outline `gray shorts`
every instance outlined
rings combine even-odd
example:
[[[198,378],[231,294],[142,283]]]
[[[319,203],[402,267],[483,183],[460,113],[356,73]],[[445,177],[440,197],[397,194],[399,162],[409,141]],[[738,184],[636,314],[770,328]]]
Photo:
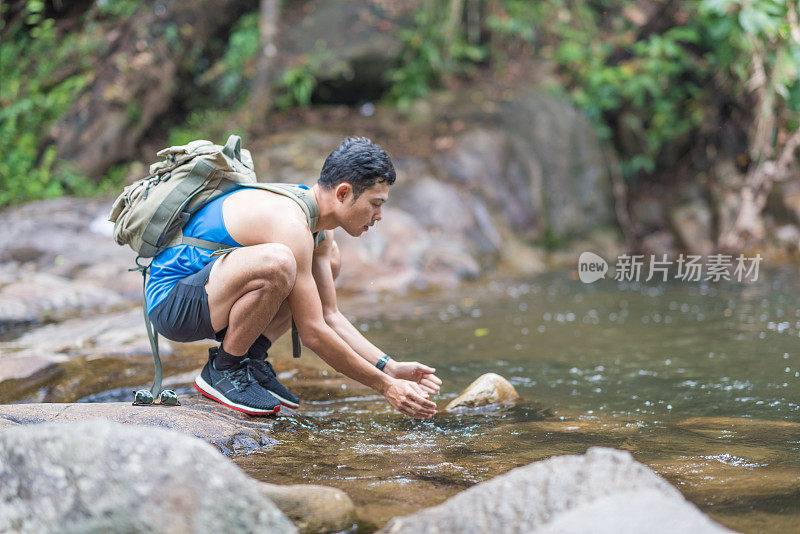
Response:
[[[212,267],[217,257],[201,270],[180,280],[168,294],[166,298],[153,309],[150,314],[150,319],[157,332],[171,340],[181,342],[187,342],[205,339],[220,339],[224,332],[216,333],[211,324],[208,296],[205,287]]]

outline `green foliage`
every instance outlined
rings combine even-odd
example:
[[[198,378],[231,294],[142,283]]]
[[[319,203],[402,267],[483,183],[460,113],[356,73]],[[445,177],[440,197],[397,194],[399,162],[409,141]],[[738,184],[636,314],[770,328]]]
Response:
[[[706,58],[713,67],[721,70],[740,83],[735,86],[741,94],[752,73],[746,68],[752,65],[753,53],[763,56],[770,91],[774,91],[792,111],[800,112],[800,42],[792,39],[787,10],[790,4],[783,0],[755,0],[746,2],[741,0],[703,0],[698,6],[698,14],[707,22],[710,32],[704,45],[713,51]],[[738,12],[738,16],[731,16]]]
[[[448,10],[448,3],[441,0],[434,0],[424,3],[414,14],[415,28],[401,30],[399,35],[404,43],[400,58],[400,65],[389,72],[390,88],[387,97],[388,101],[404,108],[415,100],[423,97],[445,77],[461,73],[469,72],[474,65],[486,59],[487,51],[485,47],[467,42],[464,35],[459,12],[457,20],[453,20]]]
[[[222,57],[198,77],[201,83],[212,87],[212,97],[209,106],[220,106],[224,105],[236,108],[243,104],[248,95],[249,86],[248,82],[254,75],[260,42],[259,27],[259,13],[253,12],[242,16],[234,26]],[[327,58],[328,52],[324,50],[319,50],[307,56],[301,64],[286,69],[277,84],[275,102],[278,108],[283,109],[294,106],[309,106],[317,81],[317,73],[323,60]],[[187,123],[183,131],[193,131],[192,125]],[[199,120],[197,115],[190,122]],[[179,138],[184,134],[178,133]]]
[[[316,79],[315,70],[309,64],[305,63],[301,65],[287,69],[283,74],[279,83],[279,93],[276,98],[275,102],[278,108],[285,109],[296,105],[302,107],[310,105],[312,95],[317,83]]]
[[[553,0],[533,4],[525,11],[520,0],[506,0],[506,17],[532,17],[546,35],[540,51],[560,67],[573,100],[596,124],[601,137],[612,140],[622,156],[624,174],[630,178],[672,165],[672,149],[697,136],[705,122],[717,120],[720,100],[739,101],[747,96],[746,81],[750,79],[753,53],[763,53],[771,88],[788,107],[797,111],[800,98],[798,83],[800,48],[789,39],[787,4],[781,0],[706,0],[683,3],[684,16],[677,19],[682,21],[659,33],[645,34],[624,15],[624,8],[634,7],[634,1],[617,4],[585,0]],[[521,27],[518,22],[505,27]]]
[[[97,0],[94,5],[97,14],[101,17],[112,18],[117,19],[131,17],[140,7],[142,3],[137,0]]]
[[[47,142],[51,128],[57,119],[69,109],[88,80],[86,46],[73,36],[59,36],[54,26],[54,21],[43,17],[44,3],[38,0],[30,0],[23,21],[5,29],[7,37],[0,45],[0,154],[0,207],[13,203],[33,199],[53,197],[64,193],[87,189],[88,180],[56,161],[56,148]]]
[[[496,36],[502,36],[505,40],[502,44],[503,49],[517,40],[529,45],[534,44],[537,33],[535,27],[538,12],[537,7],[526,0],[509,0],[504,3],[502,10],[496,13],[489,13],[487,17],[487,28]],[[492,55],[497,56],[503,50],[492,49]]]
[[[240,105],[247,96],[248,78],[252,76],[255,58],[258,56],[259,42],[258,12],[243,15],[233,27],[223,56],[201,76],[201,83],[211,84],[216,103],[235,106]]]

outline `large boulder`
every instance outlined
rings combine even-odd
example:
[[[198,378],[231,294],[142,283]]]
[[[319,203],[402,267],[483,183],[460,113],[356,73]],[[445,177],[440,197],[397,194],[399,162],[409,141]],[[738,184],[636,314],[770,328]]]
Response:
[[[351,237],[342,231],[336,231],[335,238],[341,249],[342,266],[336,287],[349,292],[386,292],[402,294],[414,289],[423,290],[432,286],[449,287],[456,286],[461,279],[477,277],[480,272],[480,265],[470,253],[468,244],[457,236],[446,236],[429,232],[410,214],[397,208],[387,207],[384,211],[384,218],[364,235],[358,238]]]
[[[441,172],[466,188],[479,191],[494,213],[498,214],[515,234],[524,238],[559,242],[584,234],[597,227],[615,224],[608,157],[587,119],[566,101],[535,91],[523,91],[505,102],[484,104],[478,111],[468,105],[462,113],[468,116],[467,121],[474,126],[456,139],[453,147],[437,158],[437,165]]]
[[[715,246],[712,231],[712,214],[709,206],[703,199],[696,198],[673,209],[670,215],[671,222],[683,246],[688,253],[695,255],[707,256],[713,253]]]
[[[709,519],[667,482],[645,466],[635,461],[629,453],[611,449],[592,447],[583,455],[559,456],[518,468],[455,495],[442,504],[409,516],[394,519],[380,532],[387,533],[461,533],[465,532],[552,533],[561,532],[630,533],[670,533],[678,532],[717,533],[730,532]]]
[[[0,531],[11,532],[107,532],[149,533],[154,532],[296,532],[295,527],[277,507],[259,492],[258,485],[211,446],[199,440],[164,429],[146,428],[98,420],[69,424],[48,424],[7,429],[0,436]]]

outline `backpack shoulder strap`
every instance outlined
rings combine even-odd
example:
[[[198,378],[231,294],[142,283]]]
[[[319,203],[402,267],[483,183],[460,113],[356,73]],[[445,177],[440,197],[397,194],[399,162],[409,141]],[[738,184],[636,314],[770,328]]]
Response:
[[[261,189],[285,196],[295,201],[303,211],[306,216],[309,228],[313,232],[319,218],[319,208],[312,190],[306,186],[302,185],[277,183],[256,183],[252,184],[241,184],[241,186]]]

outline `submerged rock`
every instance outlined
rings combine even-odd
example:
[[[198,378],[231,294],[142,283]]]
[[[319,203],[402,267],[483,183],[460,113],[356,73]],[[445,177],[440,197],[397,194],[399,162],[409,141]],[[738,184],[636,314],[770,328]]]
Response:
[[[297,532],[286,516],[258,490],[258,484],[206,443],[175,432],[96,420],[70,424],[47,424],[7,429],[0,436],[0,532],[49,532],[61,527],[71,532],[119,532],[140,533],[163,532]]]
[[[455,399],[449,403],[445,409],[447,411],[452,411],[465,408],[474,408],[494,404],[509,404],[515,402],[519,397],[515,389],[506,379],[499,375],[494,373],[488,373],[481,376],[471,384]]]
[[[708,519],[698,508],[684,499],[680,492],[645,466],[635,461],[629,453],[605,448],[593,447],[584,455],[559,456],[518,468],[491,480],[481,483],[450,498],[442,504],[409,516],[394,519],[380,532],[389,533],[451,533],[471,532],[544,533],[583,532],[606,533],[669,533],[678,532],[715,533],[732,532]]]
[[[259,491],[268,498],[285,514],[289,517],[302,533],[331,532],[344,531],[353,527],[357,520],[355,505],[344,491],[334,488],[316,485],[289,485],[285,486],[266,483],[259,483]]]

